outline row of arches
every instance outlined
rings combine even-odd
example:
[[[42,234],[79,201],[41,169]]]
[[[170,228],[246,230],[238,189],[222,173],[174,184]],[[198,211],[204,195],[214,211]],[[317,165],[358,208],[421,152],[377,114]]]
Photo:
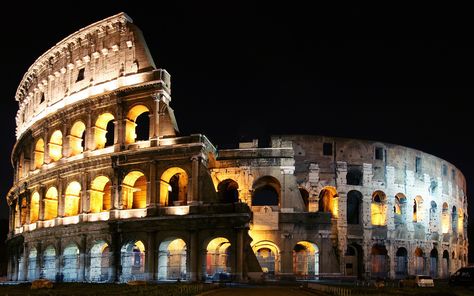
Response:
[[[47,144],[49,160],[51,162],[57,161],[64,157],[71,157],[82,153],[86,148],[86,123],[82,120],[77,120],[71,126],[67,135],[63,135],[63,131],[59,129],[53,131],[48,139],[40,138],[34,142],[33,163],[33,169],[40,169],[45,162],[45,147]],[[125,121],[125,144],[131,144],[139,141],[148,140],[150,136],[150,108],[144,105],[134,105],[128,112]],[[90,134],[92,139],[89,149],[92,150],[102,149],[114,145],[117,141],[117,136],[115,128],[116,117],[112,114],[107,112],[98,115],[92,127]],[[68,150],[67,154],[63,151],[65,147],[64,143],[67,143]],[[25,165],[21,162],[20,166]]]

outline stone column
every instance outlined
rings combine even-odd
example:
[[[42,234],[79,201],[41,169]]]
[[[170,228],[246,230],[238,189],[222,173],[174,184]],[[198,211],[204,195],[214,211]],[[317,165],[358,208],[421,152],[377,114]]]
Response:
[[[151,143],[153,147],[159,144],[160,128],[160,111],[161,95],[157,93],[152,95],[153,100],[154,104],[154,112],[150,113],[150,139],[152,139]]]
[[[44,162],[45,164],[49,164],[51,161],[51,159],[49,153],[49,144],[48,131],[45,127],[43,134],[44,146]]]
[[[121,260],[121,245],[120,234],[119,234],[117,229],[114,229],[112,235],[111,250],[110,250],[112,254],[112,259],[110,262],[111,270],[110,281],[113,282],[119,282],[120,280],[121,275],[122,271]]]
[[[157,179],[156,168],[156,161],[152,161],[150,164],[149,174],[149,178],[148,183],[149,185],[147,189],[147,208],[154,208],[156,207],[158,203],[157,198],[157,186],[159,183]]]
[[[46,189],[45,185],[41,184],[39,187],[38,192],[40,196],[39,201],[39,211],[38,220],[40,221],[44,221],[45,211],[45,199]]]
[[[94,131],[92,128],[92,117],[90,113],[87,116],[86,126],[85,133],[85,142],[83,146],[84,148],[84,152],[87,151],[94,150]]]
[[[200,256],[202,252],[199,246],[199,242],[198,231],[197,230],[190,232],[190,242],[189,240],[190,247],[186,249],[187,266],[187,270],[189,270],[188,275],[188,280],[195,282],[200,281],[201,270],[200,265],[201,263]]]
[[[79,247],[79,267],[77,279],[78,282],[82,282],[86,280],[86,275],[85,277],[86,270],[90,269],[86,266],[87,264],[87,253],[86,255],[87,249],[87,237],[84,233],[82,236],[81,234],[81,241]]]
[[[145,278],[148,280],[155,280],[157,271],[156,270],[156,255],[157,251],[156,246],[155,233],[153,232],[148,232],[147,235],[147,247],[145,261]]]
[[[37,242],[36,245],[37,254],[36,259],[36,263],[35,278],[43,278],[44,276],[42,273],[42,263],[43,265],[42,259],[43,249],[42,251],[42,246],[41,242]]]
[[[25,242],[23,245],[23,246],[22,263],[22,267],[23,273],[21,278],[18,279],[24,281],[28,280],[27,279],[28,269],[28,246]]]
[[[200,198],[199,195],[199,172],[200,160],[200,156],[194,156],[191,158],[192,162],[192,182],[191,186],[192,186],[191,196],[188,202],[190,204],[196,204],[198,203]]]
[[[65,158],[69,157],[70,153],[70,136],[68,133],[68,125],[66,121],[64,120],[62,120],[62,130],[61,128],[62,136],[62,157]]]
[[[64,193],[65,191],[63,181],[62,179],[58,177],[58,212],[58,217],[62,218],[63,216],[64,218],[64,210],[65,198]]]
[[[123,114],[123,106],[120,98],[118,99],[117,100],[117,107],[116,111],[117,113],[117,117],[115,121],[114,122],[114,151],[117,152],[123,150],[125,146],[125,130],[126,118],[123,117],[127,116]]]
[[[89,213],[90,211],[90,185],[89,176],[88,172],[84,171],[81,175],[81,188],[82,186],[81,195],[81,199],[79,212],[80,214]]]
[[[243,258],[244,256],[243,251],[244,247],[243,238],[243,229],[237,229],[236,240],[235,256],[236,260],[235,269],[235,280],[240,281],[244,280],[243,279]]]

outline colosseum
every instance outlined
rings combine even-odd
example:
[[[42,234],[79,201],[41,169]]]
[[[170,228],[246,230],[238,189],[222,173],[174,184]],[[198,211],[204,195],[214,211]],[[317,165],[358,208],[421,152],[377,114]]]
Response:
[[[83,28],[62,40],[36,60],[23,77],[15,96],[19,104],[16,120],[16,141],[11,158],[14,169],[14,183],[6,198],[9,206],[8,279],[12,281],[27,281],[43,278],[59,281],[126,282],[132,280],[166,281],[171,280],[204,281],[225,273],[237,281],[256,279],[311,279],[339,277],[396,279],[415,274],[428,274],[437,278],[444,278],[461,266],[467,265],[467,209],[466,182],[462,173],[451,163],[418,150],[381,142],[320,136],[296,135],[272,136],[269,147],[261,147],[257,140],[239,143],[237,149],[217,149],[203,134],[180,135],[172,107],[170,74],[156,67],[140,30],[126,14],[120,13]]]

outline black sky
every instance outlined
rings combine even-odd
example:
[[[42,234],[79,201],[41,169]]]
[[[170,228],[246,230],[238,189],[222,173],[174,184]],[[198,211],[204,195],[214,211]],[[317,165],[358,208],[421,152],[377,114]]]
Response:
[[[281,6],[263,6],[230,4],[218,6],[203,2],[192,4],[169,4],[156,1],[65,2],[60,4],[18,2],[3,8],[0,74],[2,143],[1,147],[1,196],[5,195],[12,181],[9,157],[14,141],[14,118],[17,107],[14,96],[18,84],[29,66],[43,53],[63,38],[83,27],[124,10],[143,31],[149,47],[157,65],[168,70],[172,77],[172,103],[182,134],[204,133],[219,147],[231,147],[241,140],[281,133],[301,133],[362,138],[394,143],[420,149],[449,161],[463,171],[468,181],[468,197],[474,185],[474,155],[471,150],[473,119],[470,102],[474,95],[473,80],[474,66],[473,19],[469,7],[439,6],[391,6],[349,7],[297,6],[293,2]],[[6,217],[5,210],[0,210],[2,217]],[[3,196],[1,206],[6,207]]]

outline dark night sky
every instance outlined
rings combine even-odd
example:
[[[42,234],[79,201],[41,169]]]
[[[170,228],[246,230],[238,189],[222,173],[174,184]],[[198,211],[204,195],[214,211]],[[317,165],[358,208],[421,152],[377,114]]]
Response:
[[[172,106],[183,134],[204,133],[219,147],[229,147],[241,140],[277,133],[307,133],[378,140],[413,147],[438,156],[454,164],[463,171],[468,181],[468,197],[474,186],[474,155],[471,150],[473,119],[468,103],[473,96],[474,58],[471,11],[465,7],[404,7],[400,6],[388,7],[318,7],[234,5],[218,6],[207,4],[179,5],[163,4],[159,2],[113,1],[108,8],[100,1],[85,3],[81,1],[65,2],[61,5],[32,5],[18,1],[17,7],[3,9],[1,69],[1,121],[3,132],[1,166],[1,206],[5,207],[4,197],[12,181],[9,157],[14,141],[14,118],[17,106],[14,97],[17,86],[28,67],[43,53],[63,38],[83,27],[124,10],[143,31],[153,57],[158,67],[165,68],[172,76]]]

